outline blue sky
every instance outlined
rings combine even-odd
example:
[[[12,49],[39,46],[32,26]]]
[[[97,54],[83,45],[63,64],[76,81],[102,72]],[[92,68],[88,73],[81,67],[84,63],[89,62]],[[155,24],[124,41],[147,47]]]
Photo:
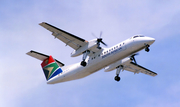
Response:
[[[166,1],[158,0],[138,0],[134,1],[130,0],[90,0],[92,1],[84,0],[57,0],[51,1],[47,0],[41,1],[33,0],[29,1],[17,0],[5,0],[0,2],[0,47],[0,66],[0,106],[5,107],[37,107],[41,106],[46,107],[52,106],[81,107],[79,106],[87,107],[98,106],[107,107],[111,106],[136,107],[167,107],[171,106],[175,107],[179,107],[180,103],[180,81],[179,77],[180,73],[179,58],[180,34],[180,6],[179,8],[180,1],[176,0]],[[72,58],[71,59],[70,54],[73,50],[69,47],[65,47],[65,44],[52,36],[50,32],[38,25],[40,22],[47,22],[69,32],[87,40],[94,39],[92,32],[98,36],[101,31],[103,31],[103,40],[107,43],[109,47],[114,45],[136,34],[141,34],[152,37],[156,39],[155,43],[150,48],[150,52],[141,51],[139,56],[136,57],[137,62],[143,66],[148,68],[158,73],[158,76],[152,77],[141,74],[134,75],[133,73],[125,71],[120,73],[121,79],[119,83],[114,81],[115,71],[109,72],[107,73],[102,70],[82,79],[77,80],[53,85],[47,85],[42,69],[40,65],[41,61],[37,60],[26,55],[28,51],[33,50],[52,55],[55,58],[68,65],[81,61],[82,57]]]

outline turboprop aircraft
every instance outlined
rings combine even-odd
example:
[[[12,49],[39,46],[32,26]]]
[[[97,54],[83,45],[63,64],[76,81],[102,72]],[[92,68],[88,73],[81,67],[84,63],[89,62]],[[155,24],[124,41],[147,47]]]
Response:
[[[134,74],[143,73],[147,75],[154,76],[158,74],[154,72],[141,66],[136,62],[135,57],[139,51],[145,49],[145,51],[149,52],[150,50],[149,48],[151,44],[153,44],[155,40],[154,38],[138,35],[132,37],[113,46],[109,48],[103,48],[99,45],[102,43],[106,46],[108,45],[103,42],[101,37],[90,41],[85,40],[79,37],[69,33],[56,27],[44,22],[43,21],[40,25],[53,33],[51,34],[56,38],[57,38],[63,42],[67,45],[74,49],[75,50],[71,53],[71,57],[74,57],[82,55],[82,61],[78,63],[67,66],[66,66],[61,62],[55,59],[50,55],[46,55],[32,50],[26,54],[42,61],[41,65],[43,69],[45,76],[47,80],[47,84],[52,84],[59,83],[67,81],[79,79],[87,76],[104,68],[104,71],[107,72],[111,71],[115,69],[116,69],[116,75],[114,79],[117,81],[120,81],[119,72],[124,70],[133,72]]]

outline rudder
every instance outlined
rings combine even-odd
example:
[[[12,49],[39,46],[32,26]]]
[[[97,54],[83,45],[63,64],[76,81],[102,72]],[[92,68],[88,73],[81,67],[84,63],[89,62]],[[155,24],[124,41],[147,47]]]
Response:
[[[54,57],[50,56],[48,58],[44,60],[41,64],[42,67],[47,81],[54,77],[55,76],[63,72],[62,70],[53,58]]]

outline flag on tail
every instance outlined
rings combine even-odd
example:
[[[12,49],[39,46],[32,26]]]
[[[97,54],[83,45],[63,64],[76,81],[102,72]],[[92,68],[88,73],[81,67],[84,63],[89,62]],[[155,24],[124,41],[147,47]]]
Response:
[[[41,64],[42,67],[47,81],[48,80],[49,80],[55,76],[63,72],[62,69],[61,69],[51,55],[50,57],[49,55],[49,58],[45,59]]]

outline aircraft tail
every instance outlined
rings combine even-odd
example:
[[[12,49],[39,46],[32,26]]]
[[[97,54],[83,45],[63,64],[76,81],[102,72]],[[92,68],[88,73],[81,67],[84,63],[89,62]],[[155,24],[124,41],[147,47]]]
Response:
[[[42,61],[43,61],[41,64],[42,67],[47,81],[63,72],[61,68],[62,67],[65,65],[59,61],[55,59],[51,56],[47,55],[34,51],[31,51],[26,54],[29,55]]]
[[[42,67],[47,81],[54,77],[63,72],[62,69],[61,69],[51,55],[50,57],[49,55],[49,58],[45,59],[41,64]]]

